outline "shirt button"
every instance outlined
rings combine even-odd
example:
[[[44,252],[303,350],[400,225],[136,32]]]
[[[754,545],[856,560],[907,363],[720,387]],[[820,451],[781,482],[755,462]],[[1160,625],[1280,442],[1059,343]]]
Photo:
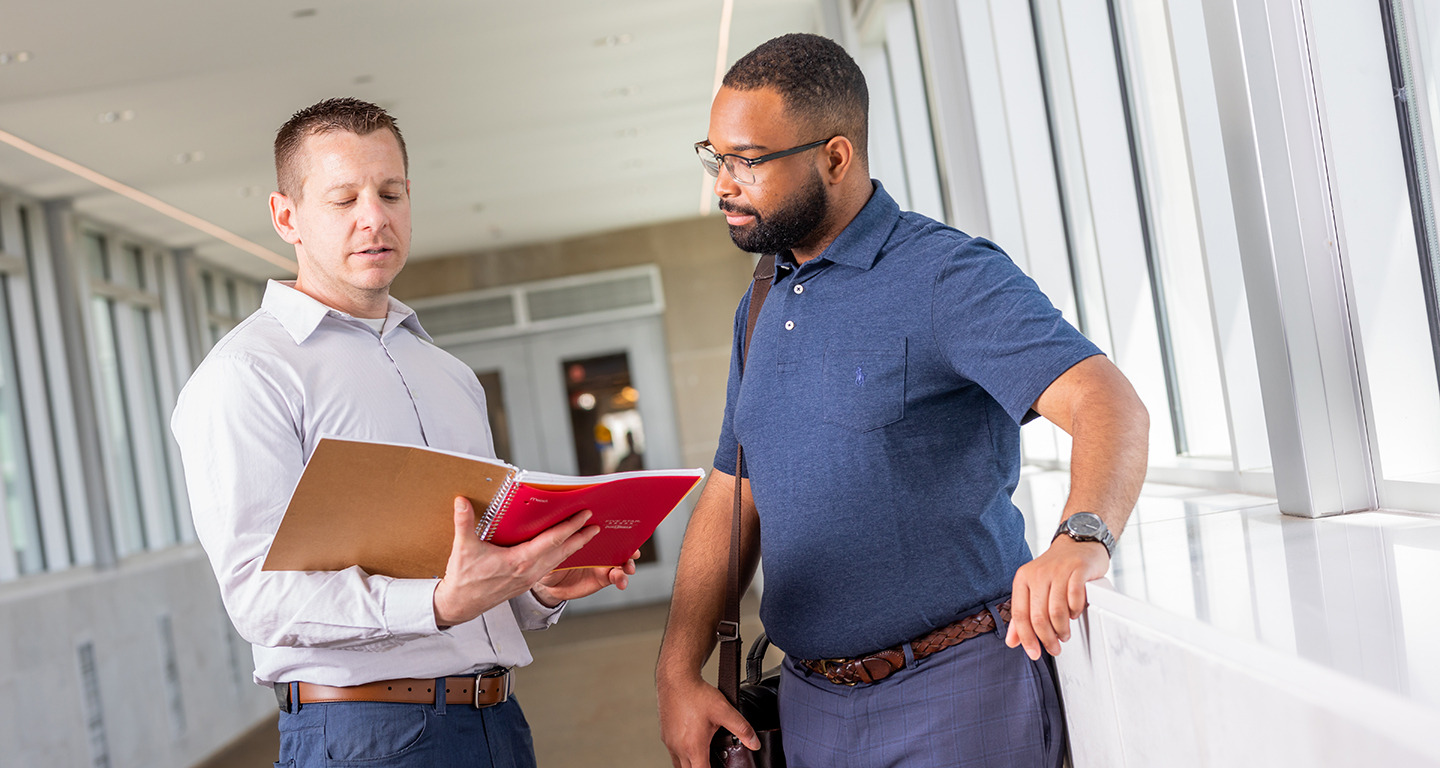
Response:
[[[793,330],[795,325],[793,321],[786,321],[785,326],[786,330]]]
[[[794,286],[794,293],[798,295],[803,293],[804,289],[803,285],[798,284]]]

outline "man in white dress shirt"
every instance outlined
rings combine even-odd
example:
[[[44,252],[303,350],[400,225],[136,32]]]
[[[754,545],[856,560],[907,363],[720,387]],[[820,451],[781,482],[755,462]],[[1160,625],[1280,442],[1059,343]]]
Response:
[[[278,132],[275,149],[279,191],[269,198],[274,227],[295,249],[300,270],[294,283],[270,281],[260,308],[217,344],[182,391],[171,425],[180,445],[197,533],[213,565],[230,618],[254,650],[256,682],[274,687],[282,709],[280,766],[328,765],[529,766],[535,762],[528,726],[509,690],[509,669],[532,661],[520,630],[545,628],[556,621],[564,602],[612,585],[623,589],[635,566],[550,572],[597,533],[584,512],[521,545],[505,549],[483,542],[474,535],[474,511],[467,500],[455,499],[455,543],[442,580],[394,579],[351,568],[337,572],[263,572],[260,568],[305,464],[321,436],[404,443],[493,457],[483,391],[471,369],[433,344],[411,309],[388,296],[388,288],[405,263],[411,239],[408,163],[403,140],[392,118],[375,104],[334,98],[300,111]]]

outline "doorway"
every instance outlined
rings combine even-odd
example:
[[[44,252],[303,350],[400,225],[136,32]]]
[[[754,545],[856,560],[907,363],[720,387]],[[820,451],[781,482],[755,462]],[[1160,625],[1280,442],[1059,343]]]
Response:
[[[522,468],[575,475],[642,469],[680,468],[681,452],[662,325],[659,316],[649,316],[493,340],[441,344],[473,370],[486,390],[488,410],[499,457]],[[570,605],[570,610],[583,612],[668,599],[680,546],[697,489],[664,521],[644,549],[627,591],[608,589]]]

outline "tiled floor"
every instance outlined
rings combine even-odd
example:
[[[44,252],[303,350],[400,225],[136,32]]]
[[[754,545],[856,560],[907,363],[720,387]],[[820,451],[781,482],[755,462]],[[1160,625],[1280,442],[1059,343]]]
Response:
[[[653,670],[668,606],[657,604],[600,613],[568,616],[546,632],[526,633],[536,663],[517,672],[516,691],[534,732],[538,764],[542,768],[566,768],[596,765],[665,768],[671,765],[667,752],[660,741],[653,684]],[[257,768],[273,764],[279,747],[273,717],[197,768]],[[747,642],[759,632],[758,601],[752,598],[742,603],[742,633]],[[716,663],[712,661],[707,677],[714,680]]]

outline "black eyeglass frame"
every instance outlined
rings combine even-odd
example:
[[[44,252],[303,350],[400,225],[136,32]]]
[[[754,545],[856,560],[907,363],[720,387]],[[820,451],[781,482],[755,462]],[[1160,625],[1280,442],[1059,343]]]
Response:
[[[720,169],[723,165],[737,183],[748,186],[756,183],[754,176],[754,167],[769,161],[789,156],[825,145],[840,135],[835,136],[796,147],[767,154],[754,158],[749,158],[733,153],[716,153],[708,140],[694,143],[695,150],[707,172],[718,179]],[[750,171],[751,181],[743,181],[737,176],[726,161],[728,157],[744,163]],[[705,160],[702,150],[708,150],[710,155],[715,158],[716,164],[713,170]]]

